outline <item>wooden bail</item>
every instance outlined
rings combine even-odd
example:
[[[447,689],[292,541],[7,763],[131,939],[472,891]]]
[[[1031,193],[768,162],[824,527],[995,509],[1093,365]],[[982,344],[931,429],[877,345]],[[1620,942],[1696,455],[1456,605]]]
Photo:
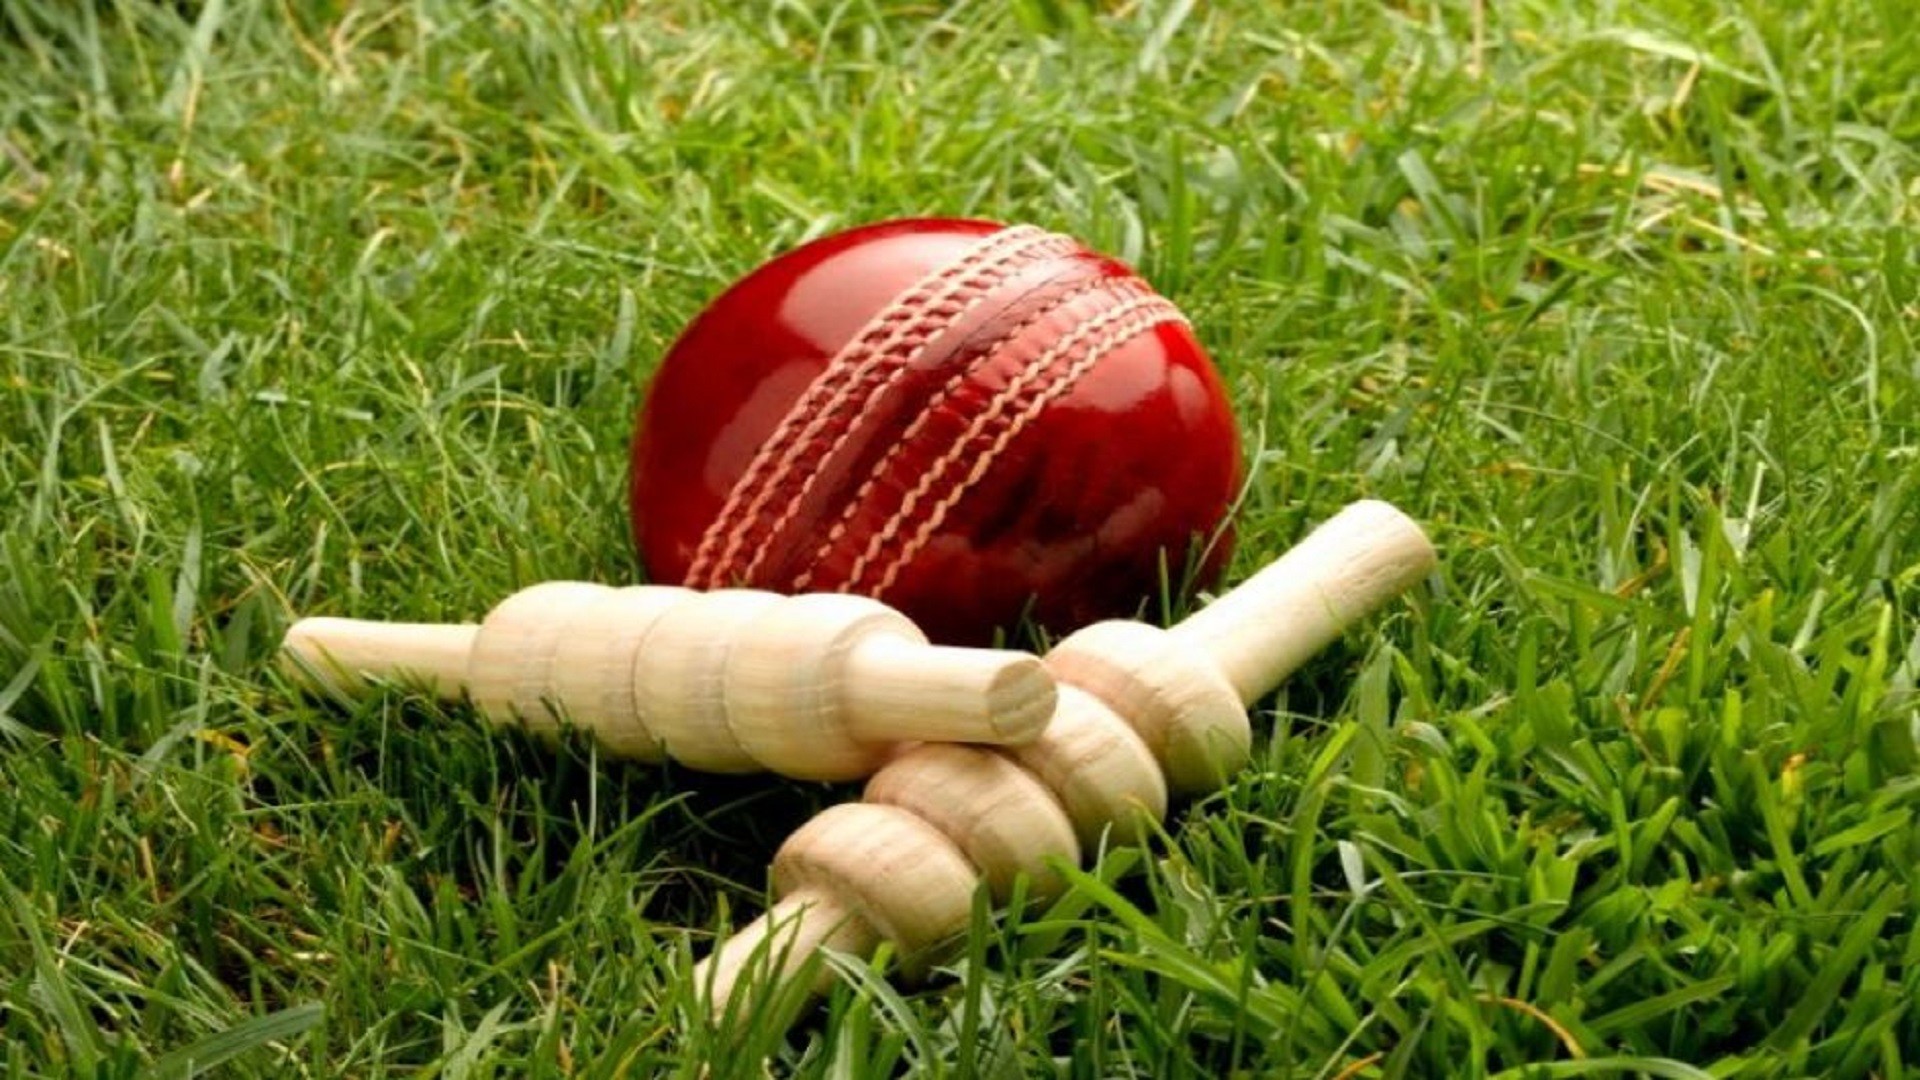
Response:
[[[1174,628],[1171,632],[1211,658],[1244,702],[1249,705],[1273,689],[1316,652],[1337,638],[1348,626],[1421,580],[1436,564],[1436,551],[1419,525],[1392,505],[1376,499],[1350,504],[1269,565]]]
[[[356,700],[371,692],[376,681],[417,687],[446,702],[458,701],[465,692],[468,658],[480,626],[476,624],[391,623],[331,617],[309,617],[296,621],[286,633],[278,659],[282,672],[299,684],[341,700]]]
[[[741,987],[792,987],[805,968],[827,949],[859,955],[870,955],[883,941],[877,931],[829,890],[802,887],[784,896],[766,912],[736,932],[697,966],[694,979],[705,1000],[714,1003],[716,1013],[725,1009]],[[820,967],[805,988],[807,993],[823,992],[831,982],[831,972]]]
[[[876,634],[858,644],[846,658],[845,685],[849,728],[860,738],[873,742],[933,741],[1023,745],[1038,737],[1055,708],[1056,686],[1036,656],[999,650],[937,646],[900,635]]]
[[[771,873],[774,889],[783,899],[768,914],[728,940],[698,965],[693,976],[715,1011],[723,1013],[745,985],[766,989],[788,986],[822,945],[867,954],[883,940],[894,942],[908,971],[922,970],[957,926],[965,927],[980,876],[956,844],[919,817],[901,808],[871,803],[848,803],[828,808],[794,833],[775,856]]]
[[[800,778],[838,781],[870,776],[888,757],[894,744],[919,740],[1000,744],[1032,741],[1053,710],[1054,682],[1029,653],[933,646],[905,616],[875,600],[844,594],[806,594],[782,599],[731,636],[724,669],[724,727],[746,754],[770,770]]]
[[[748,982],[758,994],[789,988],[811,942],[890,940],[921,964],[934,943],[964,933],[970,914],[969,896],[983,881],[1001,901],[1021,874],[1039,897],[1061,887],[1049,860],[1075,861],[1099,844],[1134,841],[1166,811],[1169,792],[1191,794],[1217,787],[1246,762],[1251,740],[1245,709],[1344,629],[1423,577],[1433,565],[1434,551],[1416,524],[1386,503],[1363,502],[1345,509],[1264,570],[1172,630],[1119,621],[1094,624],[1064,639],[1043,662],[1059,681],[1055,714],[1038,739],[1026,745],[991,750],[922,746],[897,757],[872,778],[863,803],[833,807],[798,830],[774,858],[774,891],[788,897],[774,910],[788,937],[773,939],[762,921],[723,945],[697,969],[716,1014],[724,1014]],[[759,970],[750,961],[778,958]]]
[[[294,679],[328,694],[352,699],[382,681],[421,685],[449,702],[466,696],[489,721],[552,736],[566,723],[592,734],[610,754],[651,762],[669,757],[691,768],[714,772],[773,771],[798,778],[837,781],[869,776],[904,742],[940,741],[1009,745],[1033,742],[1054,710],[1053,677],[1031,653],[933,646],[905,616],[875,600],[840,594],[786,595],[730,588],[705,592],[662,586],[613,587],[557,580],[523,588],[495,606],[480,625],[442,626],[321,618],[298,621],[284,640],[281,664]]]

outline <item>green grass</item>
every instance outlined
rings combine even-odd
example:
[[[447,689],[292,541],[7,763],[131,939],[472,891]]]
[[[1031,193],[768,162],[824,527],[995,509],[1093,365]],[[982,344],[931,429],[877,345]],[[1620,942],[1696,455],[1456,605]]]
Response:
[[[1920,717],[1913,688],[1920,665],[1920,55],[1900,0],[1604,4],[1551,0],[1427,5],[1219,3],[670,3],[0,0],[0,1065],[8,1075],[185,1076],[204,1069],[319,1076],[885,1075],[905,1068],[961,1076],[1886,1076],[1920,1070]],[[1235,577],[1356,496],[1387,497],[1430,523],[1446,560],[1427,588],[1328,652],[1260,710],[1256,765],[1227,790],[1181,809],[1150,850],[1111,853],[1054,909],[981,919],[944,976],[897,992],[859,966],[788,1034],[694,1024],[690,961],[764,900],[764,862],[786,830],[845,791],[608,763],[578,742],[558,753],[396,694],[348,714],[300,701],[267,665],[294,612],[465,618],[542,577],[635,578],[623,511],[624,449],[643,379],[680,324],[728,280],[795,242],[865,220],[932,211],[1035,221],[1129,258],[1189,311],[1226,372],[1255,461]]]

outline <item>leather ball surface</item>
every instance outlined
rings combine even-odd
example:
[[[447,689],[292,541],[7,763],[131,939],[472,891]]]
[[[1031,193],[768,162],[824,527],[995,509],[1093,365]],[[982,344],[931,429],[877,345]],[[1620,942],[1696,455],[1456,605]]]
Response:
[[[867,225],[815,241],[767,262],[715,299],[683,332],[656,371],[632,447],[631,508],[636,540],[652,581],[701,587],[747,586],[783,592],[840,591],[877,597],[905,611],[937,642],[978,645],[1027,616],[1058,632],[1139,609],[1204,551],[1203,578],[1223,563],[1230,541],[1224,522],[1241,474],[1236,426],[1219,377],[1180,312],[1126,266],[1056,233],[977,220],[915,219]]]

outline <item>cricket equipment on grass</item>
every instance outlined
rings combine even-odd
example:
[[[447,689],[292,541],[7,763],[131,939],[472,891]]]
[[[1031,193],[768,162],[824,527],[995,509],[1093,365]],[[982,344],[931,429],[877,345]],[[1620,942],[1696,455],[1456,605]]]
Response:
[[[467,697],[492,722],[552,735],[565,723],[587,731],[614,755],[650,762],[670,758],[692,769],[728,774],[766,770],[801,779],[848,780],[872,774],[902,742],[929,740],[1017,745],[1035,740],[1055,705],[1055,683],[1035,657],[1021,652],[932,646],[907,618],[878,601],[847,595],[815,594],[789,597],[751,590],[694,591],[670,586],[615,587],[562,580],[531,586],[502,601],[479,625],[398,624],[323,617],[302,619],[289,629],[281,649],[284,670],[311,687],[349,698],[366,692],[374,680],[417,683],[447,701]]]
[[[741,586],[784,592],[830,591],[872,596],[900,608],[937,642],[978,645],[1027,618],[1059,631],[1136,610],[1173,580],[1203,584],[1228,556],[1227,512],[1240,487],[1237,425],[1221,380],[1182,313],[1130,268],[1056,232],[986,221],[920,218],[876,223],[824,237],[773,259],[729,288],[688,325],[657,368],[634,437],[630,492],[634,531],[650,580],[702,588]]]
[[[909,748],[870,779],[862,802],[831,807],[801,827],[775,854],[771,877],[779,902],[704,959],[694,976],[718,1014],[744,993],[786,988],[822,947],[864,955],[891,940],[909,973],[920,969],[969,925],[973,895],[984,881],[996,901],[1004,901],[1020,874],[1029,880],[1029,896],[1044,898],[1062,887],[1048,859],[1077,863],[1103,839],[1131,843],[1166,812],[1169,794],[1195,794],[1218,787],[1249,758],[1251,732],[1245,709],[1348,627],[1424,577],[1435,563],[1435,552],[1419,526],[1386,502],[1366,501],[1348,507],[1253,577],[1171,629],[1120,621],[1094,624],[1064,639],[1043,661],[1060,684],[1057,710],[1038,740],[1016,748],[931,745]]]

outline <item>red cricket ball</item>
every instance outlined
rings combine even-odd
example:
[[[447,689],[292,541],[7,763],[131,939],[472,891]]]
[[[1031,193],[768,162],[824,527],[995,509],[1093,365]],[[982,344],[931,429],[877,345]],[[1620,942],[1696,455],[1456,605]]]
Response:
[[[688,326],[659,367],[641,415],[632,453],[631,510],[637,543],[651,580],[702,587],[743,585],[780,591],[842,591],[877,597],[905,611],[938,642],[981,643],[1026,615],[1055,630],[1134,611],[1206,545],[1203,579],[1222,564],[1230,539],[1224,522],[1241,470],[1235,424],[1219,378],[1180,312],[1126,266],[1043,229],[972,220],[928,219],[877,223],[820,239],[776,258],[729,288]]]

